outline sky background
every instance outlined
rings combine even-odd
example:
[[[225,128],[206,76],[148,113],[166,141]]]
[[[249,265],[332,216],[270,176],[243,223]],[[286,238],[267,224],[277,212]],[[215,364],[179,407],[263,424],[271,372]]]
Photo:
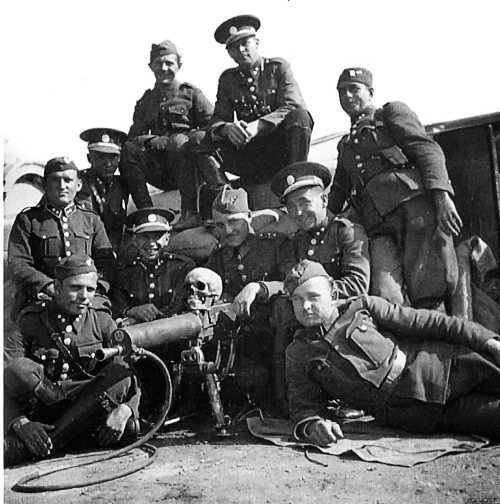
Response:
[[[423,123],[438,122],[500,111],[500,2],[496,0],[457,1],[445,0],[396,1],[388,0],[257,0],[250,2],[235,0],[132,1],[128,0],[5,0],[1,5],[2,33],[2,123],[5,155],[45,163],[52,156],[69,155],[81,169],[86,167],[86,144],[78,138],[81,131],[96,126],[114,127],[128,132],[135,104],[147,88],[154,86],[154,78],[148,66],[151,43],[171,38],[183,53],[183,67],[178,77],[200,87],[210,100],[215,101],[218,78],[223,70],[234,65],[224,47],[214,41],[213,32],[222,21],[236,14],[255,14],[262,20],[259,32],[261,54],[267,57],[280,56],[289,60],[309,109],[315,120],[314,138],[347,129],[349,121],[339,105],[335,86],[340,73],[346,66],[364,66],[373,71],[376,103],[381,105],[388,101],[402,100],[417,112]]]

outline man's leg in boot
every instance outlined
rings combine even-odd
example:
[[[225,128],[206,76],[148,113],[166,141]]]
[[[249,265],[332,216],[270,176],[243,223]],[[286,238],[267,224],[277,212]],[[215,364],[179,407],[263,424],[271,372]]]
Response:
[[[196,165],[190,162],[180,154],[175,159],[174,171],[181,199],[181,215],[178,221],[174,226],[174,230],[180,231],[181,230],[197,227],[201,225],[202,221],[198,211],[198,189],[199,185],[196,170]]]
[[[153,206],[152,201],[147,188],[146,181],[146,177],[144,172],[149,162],[146,152],[143,148],[131,142],[126,142],[123,146],[121,154],[120,167],[120,172],[135,204],[138,209]]]
[[[283,137],[285,145],[285,161],[284,166],[297,162],[306,161],[309,152],[313,122],[312,118],[307,110],[299,107],[290,112],[285,118],[280,127],[284,129],[285,133]]]
[[[54,423],[55,429],[50,435],[54,450],[59,450],[79,435],[95,428],[107,418],[111,411],[124,401],[135,383],[134,373],[126,367],[115,363],[110,363],[93,379],[87,384],[79,396],[63,414]]]
[[[212,209],[213,202],[225,185],[230,185],[229,180],[222,169],[221,165],[214,156],[204,154],[198,158],[198,169],[202,179],[207,183],[200,189],[199,204],[200,212],[204,226],[213,226]]]

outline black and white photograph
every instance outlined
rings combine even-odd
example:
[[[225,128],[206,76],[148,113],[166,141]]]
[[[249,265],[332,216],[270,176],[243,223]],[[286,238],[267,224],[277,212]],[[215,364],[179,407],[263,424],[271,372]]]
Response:
[[[229,1],[91,0],[84,2],[19,0],[2,4],[3,258],[3,503],[194,503],[205,504],[400,503],[500,504],[500,65],[498,61],[500,5],[494,0],[451,0],[329,2],[322,0]]]

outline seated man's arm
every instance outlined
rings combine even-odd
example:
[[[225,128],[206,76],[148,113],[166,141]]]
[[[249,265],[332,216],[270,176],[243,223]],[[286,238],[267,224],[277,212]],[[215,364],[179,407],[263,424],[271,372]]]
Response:
[[[100,217],[96,216],[92,246],[92,257],[98,270],[99,274],[98,290],[103,290],[105,294],[109,290],[111,278],[113,278],[116,265],[116,260],[114,255],[112,246],[107,235],[104,225]]]
[[[13,276],[13,280],[15,285],[30,295],[35,297],[39,294],[50,288],[54,280],[35,267],[35,261],[32,248],[31,229],[30,222],[26,214],[20,213],[16,218],[11,230],[9,238],[8,251],[8,264]]]
[[[342,298],[357,296],[367,293],[370,285],[370,266],[368,240],[364,228],[358,224],[354,224],[339,229],[339,244],[341,251],[341,278],[334,281],[334,286],[339,292],[339,297]]]

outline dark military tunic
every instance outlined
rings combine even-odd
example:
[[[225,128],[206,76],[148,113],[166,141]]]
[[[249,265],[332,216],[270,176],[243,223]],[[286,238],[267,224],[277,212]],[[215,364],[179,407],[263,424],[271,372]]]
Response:
[[[257,66],[251,70],[244,70],[238,67],[228,69],[221,74],[217,95],[217,99],[213,116],[210,122],[212,130],[216,129],[222,123],[234,121],[234,112],[238,119],[248,122],[259,119],[269,122],[276,127],[282,122],[288,113],[298,107],[306,108],[305,104],[298,85],[294,77],[289,63],[281,58],[262,58]]]
[[[223,72],[219,80],[216,103],[209,130],[211,136],[205,140],[222,157],[224,170],[248,178],[243,180],[243,184],[267,182],[278,170],[289,164],[307,159],[313,122],[288,62],[281,58],[261,58],[252,69],[230,68]],[[269,127],[265,132],[254,137],[251,142],[237,149],[219,135],[219,130],[226,123],[233,123],[235,113],[238,120],[249,122],[259,119],[266,122]]]
[[[147,190],[146,182],[163,190],[179,189],[181,196],[181,210],[196,211],[197,204],[196,163],[186,157],[184,146],[191,139],[195,144],[204,137],[203,129],[208,125],[213,109],[212,105],[198,88],[188,83],[183,83],[174,80],[169,86],[156,86],[146,92],[136,105],[128,138],[122,150],[120,171],[135,203],[138,208],[153,206]],[[162,149],[152,149],[148,147],[148,141],[157,136],[167,137],[167,145]]]
[[[201,90],[190,84],[173,81],[170,86],[155,86],[152,90],[147,90],[141,99],[137,102],[133,117],[133,123],[129,132],[128,138],[138,144],[142,145],[153,136],[164,135],[175,133],[185,133],[191,130],[201,129],[207,126],[213,111],[213,106],[204,95]]]
[[[28,296],[36,298],[41,289],[52,282],[54,278],[54,268],[60,259],[76,253],[86,254],[93,258],[99,273],[103,276],[103,280],[109,279],[114,262],[113,251],[103,224],[98,215],[91,211],[73,204],[62,210],[56,208],[49,205],[41,205],[23,210],[16,218],[9,237],[8,256],[8,263],[13,275],[14,282],[19,289]],[[107,282],[101,282],[104,288],[108,287]]]
[[[212,253],[205,267],[217,272],[221,276],[223,283],[223,297],[228,300],[233,300],[246,285],[252,282],[260,282],[268,291],[268,297],[282,292],[284,278],[295,263],[290,242],[284,235],[273,233],[263,233],[258,235],[250,233],[244,243],[239,248],[219,245]]]
[[[107,234],[114,249],[117,250],[120,246],[123,233],[123,228],[127,213],[127,208],[129,197],[129,191],[120,176],[114,176],[109,179],[99,177],[92,169],[84,170],[80,175],[83,183],[82,189],[77,195],[77,202],[81,205],[99,215],[104,224]]]
[[[15,375],[11,384],[11,374],[6,371],[6,386],[13,394],[22,392],[34,378],[39,379],[46,378],[57,385],[58,394],[62,397],[74,392],[75,388],[86,382],[105,368],[107,363],[100,363],[95,360],[95,352],[99,349],[108,347],[112,332],[117,328],[109,313],[91,307],[81,315],[77,317],[62,312],[53,301],[31,305],[22,312],[18,321],[19,329],[4,336],[4,363],[6,370],[11,365],[15,366],[17,362],[25,362],[25,376]],[[137,416],[139,398],[139,392],[133,386],[125,403],[129,405]],[[23,400],[8,402],[10,420],[21,415]],[[65,355],[54,340],[55,334],[70,354],[70,359]],[[24,358],[28,359],[38,366],[32,365],[25,361],[18,361]],[[21,380],[16,386],[15,380]]]
[[[157,262],[149,263],[142,261],[139,257],[119,271],[111,293],[113,303],[114,317],[126,316],[126,310],[133,307],[151,304],[168,316],[179,313],[182,308],[182,291],[186,274],[196,266],[192,259],[179,255],[163,252]]]
[[[302,329],[297,332],[293,343],[287,350],[287,378],[292,419],[298,423],[323,416],[325,395],[343,400],[355,407],[366,410],[386,425],[414,430],[434,430],[444,406],[450,397],[456,398],[482,386],[490,387],[489,392],[500,396],[500,368],[487,358],[476,353],[484,351],[487,340],[499,337],[480,325],[430,310],[418,310],[393,304],[379,297],[365,295],[349,301],[341,314],[330,328],[316,327]],[[420,409],[420,415],[406,417],[404,408],[395,407],[390,420],[386,415],[389,408],[405,400],[412,404],[429,404],[428,408]],[[467,351],[462,344],[472,349]]]
[[[447,173],[444,154],[440,146],[428,136],[415,113],[402,102],[391,102],[352,123],[350,134],[342,138],[338,148],[339,157],[330,196],[330,209],[335,213],[340,213],[345,202],[350,199],[354,207],[361,215],[361,221],[370,236],[373,227],[381,223],[380,216],[384,216],[404,202],[435,189],[443,190],[453,194],[453,190]]]
[[[307,259],[321,263],[329,275],[335,280],[334,284],[341,298],[345,298],[360,295],[368,292],[370,281],[370,268],[368,246],[368,240],[362,226],[353,223],[347,219],[336,217],[328,211],[326,219],[321,225],[311,230],[298,232],[293,235],[292,239],[294,254],[296,262]]]
[[[355,210],[355,216],[364,227],[370,240],[370,250],[372,265],[372,293],[400,303],[409,302],[415,306],[432,306],[441,304],[448,293],[454,290],[457,280],[457,267],[452,237],[438,232],[437,227],[436,211],[431,191],[442,190],[454,194],[446,169],[444,155],[439,145],[427,135],[416,114],[402,102],[390,102],[383,107],[362,115],[352,122],[350,134],[342,138],[338,146],[339,156],[329,200],[329,208],[335,213],[341,212],[347,200]]]

